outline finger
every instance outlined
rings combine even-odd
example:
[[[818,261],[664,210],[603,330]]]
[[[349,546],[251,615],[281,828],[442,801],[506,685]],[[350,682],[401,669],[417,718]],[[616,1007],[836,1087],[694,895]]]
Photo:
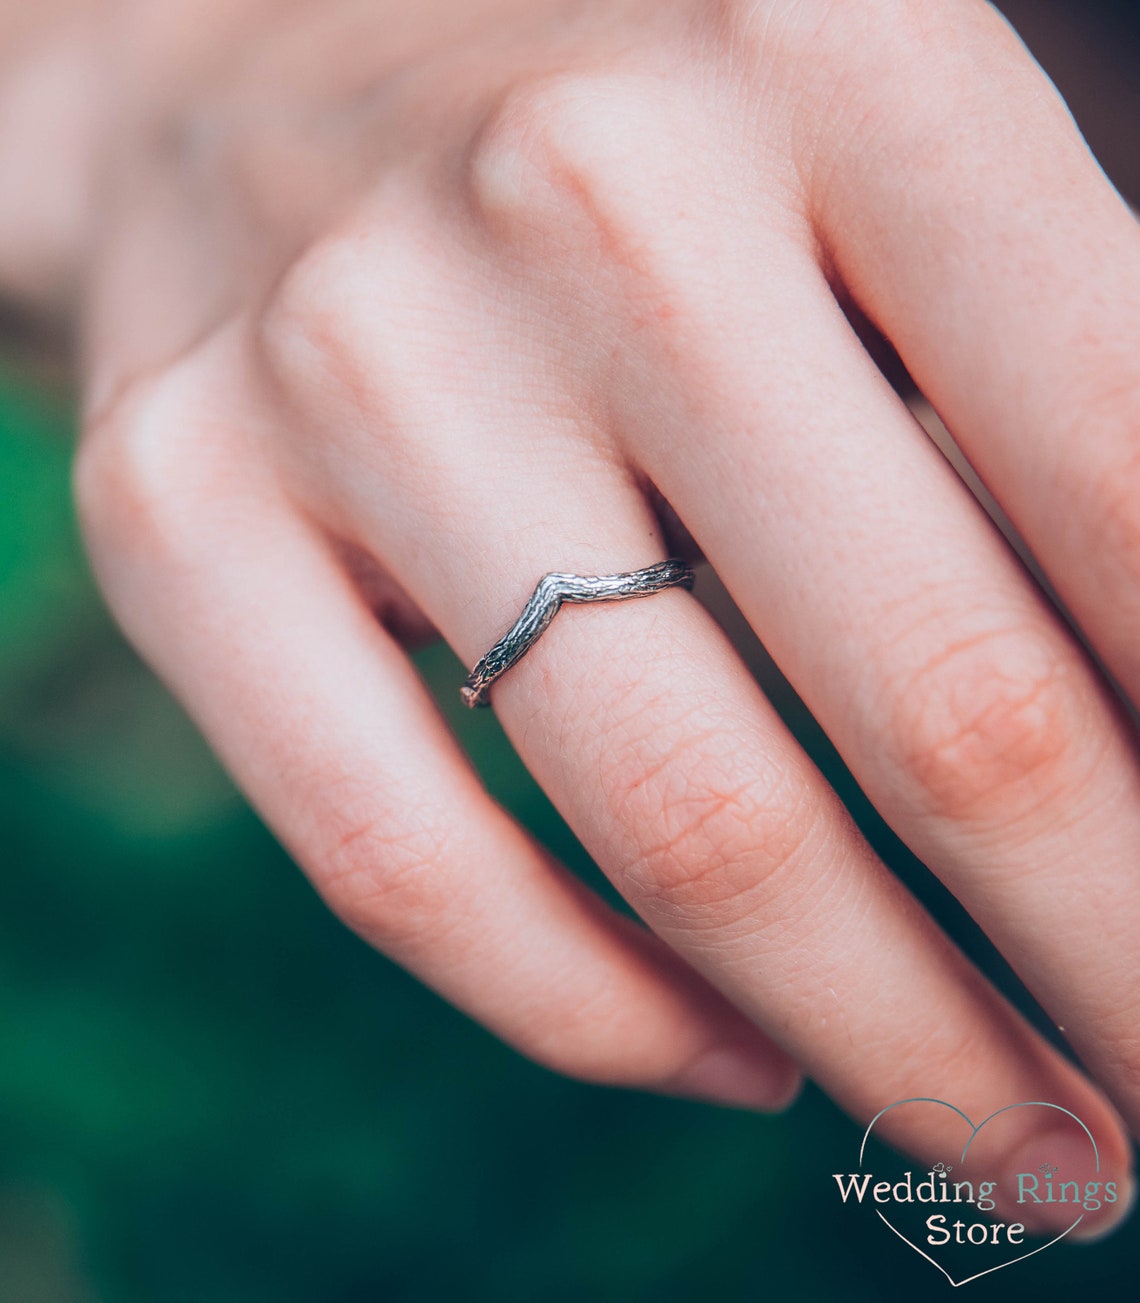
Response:
[[[729,187],[733,159],[694,152],[693,188],[682,211],[663,202],[673,163],[644,150],[635,158],[604,141],[590,180],[610,230],[637,252],[626,268],[627,295],[653,329],[643,329],[613,419],[628,432],[630,452],[671,501],[871,796],[911,846],[952,886],[1069,1035],[1089,1066],[1140,1129],[1136,1020],[1140,1013],[1140,981],[1132,970],[1130,938],[1140,934],[1140,894],[1133,869],[1140,842],[1140,774],[1132,741],[1104,687],[975,504],[871,365],[815,269],[813,231],[791,202],[781,230],[771,219],[771,196],[780,179],[767,172],[744,194]],[[692,259],[694,231],[716,249],[716,258]],[[695,429],[717,432],[711,447],[692,438]],[[1096,891],[1088,890],[1085,866],[1096,865]]]
[[[536,645],[493,689],[492,702],[519,752],[597,860],[653,928],[793,1054],[841,1101],[864,1118],[904,1095],[935,1094],[979,1113],[1022,1098],[1062,1101],[1104,1134],[1106,1154],[1123,1171],[1128,1150],[1108,1105],[974,971],[862,842],[835,796],[786,731],[712,621],[685,593],[674,591],[637,601],[564,609]],[[289,280],[261,341],[276,377],[288,376],[293,399],[323,425],[328,467],[352,465],[350,477],[329,472],[337,530],[356,529],[470,664],[512,623],[538,577],[550,569],[609,574],[660,559],[658,527],[632,474],[608,456],[597,430],[583,437],[561,405],[542,406],[529,373],[525,407],[502,397],[513,361],[488,350],[486,339],[510,336],[487,328],[482,297],[458,295],[450,273],[449,327],[476,322],[479,343],[453,347],[463,366],[431,389],[412,383],[427,364],[412,304],[440,302],[437,264],[411,259],[387,222],[382,249],[355,234],[313,253]],[[900,1112],[894,1135],[920,1153],[946,1137],[909,1130]]]
[[[849,140],[836,154],[819,198],[821,217],[839,274],[895,344],[915,378],[1025,539],[1070,611],[1135,701],[1140,694],[1140,226],[1089,155],[1063,105],[1012,33],[987,5],[946,7],[953,38],[929,46],[923,95],[877,121],[882,148],[860,153]]]
[[[1129,731],[1091,665],[984,514],[866,356],[808,256],[797,274],[785,249],[778,258],[787,275],[766,273],[764,291],[740,281],[671,292],[692,336],[685,369],[636,397],[624,414],[633,450],[685,520],[748,618],[875,804],[909,846],[950,886],[1069,1036],[1095,1075],[1133,1119],[1140,1121],[1133,1028],[1140,1013],[1140,985],[1127,938],[1140,934],[1140,889],[1134,868],[1140,841],[1140,768]],[[694,427],[721,430],[722,456],[709,457],[688,435]],[[811,502],[811,517],[789,531],[787,503]],[[765,376],[756,376],[750,338],[767,339]],[[781,329],[794,307],[796,330]]]
[[[767,1108],[784,1106],[795,1090],[798,1074],[789,1059],[649,935],[607,909],[526,836],[482,791],[409,664],[350,587],[336,560],[267,481],[256,419],[242,404],[239,383],[220,345],[182,363],[170,377],[141,386],[112,422],[94,434],[80,466],[79,487],[89,536],[105,583],[123,623],[193,712],[235,776],[335,910],[362,935],[533,1058],[572,1075]]]

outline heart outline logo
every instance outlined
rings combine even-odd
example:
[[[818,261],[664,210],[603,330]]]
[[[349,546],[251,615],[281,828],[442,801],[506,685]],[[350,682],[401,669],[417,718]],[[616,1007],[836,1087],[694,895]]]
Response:
[[[995,1118],[1014,1109],[1032,1107],[1048,1108],[1065,1115],[1077,1123],[1088,1138],[1092,1147],[1095,1163],[1095,1173],[1099,1175],[1100,1169],[1099,1149],[1091,1132],[1081,1118],[1062,1106],[1043,1101],[1025,1101],[1004,1106],[996,1110],[976,1125],[965,1112],[947,1101],[930,1097],[915,1097],[897,1101],[879,1111],[867,1126],[859,1151],[859,1168],[863,1168],[866,1147],[875,1126],[884,1115],[905,1104],[924,1103],[942,1106],[957,1114],[972,1131],[962,1151],[960,1163],[964,1162],[974,1140],[982,1129]],[[1068,1236],[1084,1219],[1084,1212],[1067,1228],[1050,1241],[1006,1262],[999,1263],[962,1280],[955,1280],[943,1266],[900,1231],[877,1207],[875,1212],[888,1228],[905,1243],[933,1266],[956,1288],[1023,1261],[1050,1248]]]

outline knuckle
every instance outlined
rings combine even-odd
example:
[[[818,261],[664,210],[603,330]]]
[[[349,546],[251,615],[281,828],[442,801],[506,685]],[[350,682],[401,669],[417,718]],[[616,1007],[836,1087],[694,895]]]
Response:
[[[630,143],[638,137],[637,123],[644,118],[648,96],[644,83],[622,74],[575,71],[542,76],[506,89],[479,123],[467,148],[463,176],[470,205],[490,230],[518,242],[536,242],[545,248],[553,241],[581,240],[584,232],[596,242],[599,230],[608,241],[623,241],[616,207],[623,188],[621,177],[635,159]]]
[[[955,649],[925,666],[898,697],[891,722],[893,748],[904,773],[916,785],[927,811],[954,821],[1005,821],[1038,811],[1071,783],[1083,730],[1072,659],[1033,636],[1009,630]]]
[[[258,353],[275,381],[289,392],[319,393],[328,389],[330,381],[344,378],[345,369],[350,360],[352,331],[344,287],[351,284],[351,273],[361,251],[358,243],[340,235],[323,237],[301,253],[287,269],[257,317],[255,332]]]
[[[920,178],[930,168],[929,158],[976,160],[984,128],[992,123],[992,105],[975,105],[991,83],[977,73],[983,59],[993,63],[998,42],[987,0],[962,0],[954,4],[931,4],[926,0],[870,0],[856,5],[839,0],[806,0],[790,6],[764,0],[746,6],[748,35],[742,43],[750,56],[750,78],[777,92],[775,103],[792,113],[787,130],[805,164],[804,180],[825,208],[842,196],[851,179],[892,162],[883,175],[891,176],[901,161]],[[1022,80],[1013,75],[1010,93],[1017,92]]]
[[[715,926],[762,911],[779,888],[782,870],[800,861],[817,835],[817,819],[805,789],[798,789],[790,773],[722,726],[709,734],[695,733],[648,760],[640,748],[628,749],[620,767],[606,777],[616,815],[624,828],[640,830],[629,853],[623,858],[622,887],[645,909],[687,927]]]
[[[323,898],[342,921],[373,944],[397,956],[421,944],[438,945],[445,936],[454,898],[448,887],[453,856],[449,836],[434,813],[405,807],[397,812],[378,808],[342,815],[326,835],[322,850],[316,855],[314,880]]]
[[[658,1078],[667,1079],[675,1070],[676,1043],[660,1035],[660,1025],[644,1018],[639,1007],[631,1002],[615,980],[600,978],[587,990],[560,1003],[553,1018],[549,1007],[538,1010],[531,1026],[521,1039],[520,1047],[534,1061],[555,1072],[577,1080],[609,1085],[638,1085]]]
[[[120,551],[172,547],[182,535],[193,512],[192,467],[184,442],[173,433],[182,422],[172,426],[167,417],[167,388],[163,378],[137,383],[85,430],[76,458],[73,475],[73,490],[79,521],[85,537],[95,548],[112,547]]]
[[[378,420],[385,428],[398,426],[433,366],[444,336],[439,307],[455,298],[427,245],[426,227],[417,234],[410,195],[406,205],[395,195],[376,199],[366,214],[356,214],[339,228],[325,232],[297,255],[252,320],[252,350],[270,383],[293,407],[326,421],[330,410],[341,413],[351,427],[363,415],[373,430]]]

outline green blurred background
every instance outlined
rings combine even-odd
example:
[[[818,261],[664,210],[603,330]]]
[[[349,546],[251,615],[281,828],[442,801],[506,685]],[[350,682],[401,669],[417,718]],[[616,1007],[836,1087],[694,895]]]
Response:
[[[0,361],[0,1191],[0,1303],[377,1303],[388,1300],[607,1301],[927,1299],[951,1287],[865,1210],[839,1207],[830,1174],[853,1166],[862,1132],[810,1087],[789,1114],[775,1118],[569,1083],[523,1061],[349,934],[330,915],[231,787],[189,723],[112,627],[82,561],[68,494],[75,411],[65,388],[16,355]],[[1140,183],[1135,124],[1137,7],[1126,0],[1083,5],[1079,40],[1063,25],[1061,0],[1008,0],[1013,15],[1047,17],[1037,46],[1118,181]],[[981,1298],[1133,1299],[1140,1276],[1140,1231],[1134,1224],[1103,1245],[1059,1248],[967,1288]],[[486,715],[455,710],[461,667],[440,647],[417,659],[495,794],[583,874],[595,873]],[[1031,1007],[975,928],[877,821],[804,711],[751,645],[772,696],[852,807],[873,842],[1003,988]],[[1059,55],[1093,50],[1083,76]]]

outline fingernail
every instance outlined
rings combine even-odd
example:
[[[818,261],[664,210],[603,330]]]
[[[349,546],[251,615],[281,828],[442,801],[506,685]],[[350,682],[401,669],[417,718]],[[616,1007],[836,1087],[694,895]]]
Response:
[[[1136,1193],[1130,1172],[1098,1170],[1093,1147],[1086,1134],[1073,1130],[1051,1132],[1032,1139],[1016,1151],[1006,1167],[1007,1175],[1001,1187],[1006,1197],[1003,1202],[1032,1235],[1057,1235],[1077,1223],[1067,1238],[1087,1242],[1104,1237],[1126,1220]]]
[[[794,1065],[775,1056],[772,1051],[762,1052],[746,1046],[727,1046],[707,1051],[673,1079],[669,1092],[735,1107],[772,1112],[782,1111],[790,1106],[799,1093],[802,1080]]]

